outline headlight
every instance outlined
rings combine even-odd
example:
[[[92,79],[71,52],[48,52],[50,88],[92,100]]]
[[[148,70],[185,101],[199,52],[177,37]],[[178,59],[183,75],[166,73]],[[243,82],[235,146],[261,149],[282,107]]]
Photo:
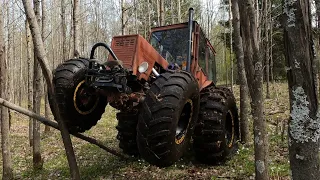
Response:
[[[141,73],[143,73],[147,71],[148,67],[148,63],[146,62],[144,62],[140,64],[138,68],[138,71]]]

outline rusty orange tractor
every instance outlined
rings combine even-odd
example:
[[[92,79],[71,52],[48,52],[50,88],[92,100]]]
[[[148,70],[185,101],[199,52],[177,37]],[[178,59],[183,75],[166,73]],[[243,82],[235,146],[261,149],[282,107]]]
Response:
[[[92,48],[90,58],[71,59],[59,65],[54,72],[53,82],[61,115],[70,132],[84,132],[96,124],[104,112],[107,104],[119,110],[116,115],[118,122],[117,126],[119,146],[125,153],[142,157],[149,163],[162,167],[171,165],[184,155],[191,143],[196,157],[201,162],[210,164],[225,161],[237,147],[237,142],[240,138],[239,123],[235,99],[232,93],[228,88],[215,86],[216,79],[215,52],[213,47],[205,36],[197,22],[193,20],[193,9],[190,7],[189,22],[153,28],[148,41],[139,35],[133,35],[117,36],[113,38],[111,48],[103,43],[97,43]],[[105,47],[110,53],[106,62],[101,62],[95,58],[95,49],[101,46]]]

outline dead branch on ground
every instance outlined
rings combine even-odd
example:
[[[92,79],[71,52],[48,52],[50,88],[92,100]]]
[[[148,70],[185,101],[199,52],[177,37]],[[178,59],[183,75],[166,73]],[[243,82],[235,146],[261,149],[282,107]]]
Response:
[[[35,119],[46,125],[50,126],[58,130],[60,130],[58,124],[41,116],[26,109],[9,102],[1,98],[0,99],[0,106],[4,106],[8,108],[16,111],[30,117]],[[71,133],[72,135],[90,143],[96,145],[106,151],[112,154],[125,160],[128,160],[129,158],[129,157],[118,152],[114,150],[103,145],[102,143],[95,139],[84,135],[79,133]]]

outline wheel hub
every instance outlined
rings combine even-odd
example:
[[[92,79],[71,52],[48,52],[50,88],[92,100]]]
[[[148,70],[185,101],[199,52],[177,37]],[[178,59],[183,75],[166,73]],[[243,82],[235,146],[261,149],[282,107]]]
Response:
[[[98,104],[99,100],[99,96],[94,93],[94,90],[89,87],[88,88],[85,84],[85,80],[82,80],[77,86],[74,92],[73,100],[75,109],[81,114],[84,115],[86,115],[90,113],[95,109]]]
[[[230,149],[232,147],[234,139],[235,132],[234,125],[234,118],[231,111],[229,110],[227,114],[226,121],[226,132],[225,137],[227,141],[227,145]]]
[[[179,119],[178,124],[176,129],[175,142],[177,144],[181,144],[184,140],[187,132],[188,126],[189,128],[189,123],[192,117],[193,111],[193,104],[191,100],[189,98],[185,104]]]

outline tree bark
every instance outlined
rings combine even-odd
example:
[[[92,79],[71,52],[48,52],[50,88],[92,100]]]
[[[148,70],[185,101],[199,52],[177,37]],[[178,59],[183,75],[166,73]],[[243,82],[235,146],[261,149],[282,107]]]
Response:
[[[270,14],[270,80],[273,85],[274,83],[274,79],[273,64],[274,64],[273,59],[273,23],[272,23],[273,21],[271,13]],[[271,4],[271,8],[272,6],[272,1],[270,2]]]
[[[252,0],[247,0],[245,1],[241,1],[241,6],[240,10],[241,16],[241,23],[243,30],[244,35],[243,42],[243,46],[245,46],[245,52],[244,52],[247,56],[245,63],[244,62],[248,81],[252,83],[249,84],[249,89],[251,97],[251,106],[253,119],[254,139],[255,166],[256,179],[263,180],[269,180],[268,169],[268,143],[267,139],[266,126],[264,115],[263,92],[263,73],[262,60],[261,53],[259,49],[258,28],[257,19]]]
[[[32,69],[32,60],[31,50],[32,52],[31,43],[31,36],[28,21],[26,19],[26,36],[27,54],[27,60],[28,78],[28,110],[33,110],[32,101],[33,103],[33,83],[32,78],[33,80]],[[29,145],[32,146],[33,144],[33,122],[30,117],[29,126]]]
[[[11,73],[10,72],[11,69],[13,60],[11,54],[11,49],[13,39],[12,29],[9,28],[12,26],[7,26],[7,32],[8,30],[7,36],[8,34],[7,39],[8,43],[7,44],[7,48],[6,53],[5,53],[7,58],[5,59],[7,63],[7,68],[9,72],[7,73]],[[13,20],[12,19],[10,13],[10,6],[9,2],[6,3],[7,9],[7,24],[11,24]],[[7,77],[8,85],[9,89],[14,89],[13,87],[13,83],[12,79],[9,74],[9,76]],[[13,99],[14,93],[13,94],[9,92],[9,94],[7,98],[10,100]],[[11,114],[9,109],[9,127],[11,124]],[[11,71],[12,72],[11,76],[13,77],[14,74],[12,73],[15,71]],[[10,20],[11,18],[11,22]]]
[[[79,0],[74,0],[73,15],[73,27],[74,33],[73,31],[74,37],[74,51],[73,56],[76,58],[80,57],[79,56],[79,46],[80,42],[79,37]]]
[[[61,0],[61,22],[62,38],[62,53],[63,59],[64,61],[68,59],[68,54],[67,45],[66,40],[67,42],[66,31],[67,31],[66,26],[66,19],[65,15],[66,17],[65,9],[66,7],[65,0]]]
[[[46,39],[47,29],[47,15],[46,0],[42,0],[41,2],[42,18],[42,40],[46,45],[45,41]],[[50,110],[48,99],[48,94],[46,86],[44,86],[44,94],[45,116],[47,118],[49,118],[49,108]],[[45,131],[46,133],[50,131],[50,127],[49,126],[45,126]],[[43,77],[44,83],[45,85],[45,80]],[[46,51],[46,48],[45,49]]]
[[[159,6],[160,5],[159,9],[160,7],[159,12],[160,13],[159,16],[160,20],[159,23],[160,27],[161,26],[165,25],[165,21],[164,6],[164,0],[158,0],[160,1],[159,4],[160,2]]]
[[[33,89],[34,89],[33,94],[33,111],[38,114],[40,114],[41,98],[41,85],[40,66],[37,57],[36,51],[34,51],[34,60]],[[43,164],[41,156],[40,141],[40,123],[34,119],[33,122],[33,168],[36,169],[41,169]],[[40,1],[38,0],[34,0],[34,10],[38,23],[39,25],[41,21],[40,12]]]
[[[126,27],[125,22],[125,4],[124,0],[121,0],[121,31],[123,36],[125,33],[125,25]]]
[[[20,84],[26,84],[23,81],[23,62],[22,57],[23,57],[22,53],[23,45],[23,38],[22,31],[19,32],[20,40],[20,46],[19,55],[20,53],[19,58],[19,65],[20,63],[19,68],[20,72],[19,79]],[[19,106],[22,106],[23,96],[25,91],[24,87],[26,86],[21,86],[21,88],[19,90]],[[22,16],[22,12],[20,11],[19,15]]]
[[[232,18],[232,5],[231,0],[229,0],[229,21],[230,37],[230,56],[231,72],[231,89],[233,93],[234,76],[234,72],[232,71],[234,71],[233,64],[234,66],[233,57],[233,35]]]
[[[160,5],[161,7],[160,3],[162,3],[160,1],[162,0],[156,0],[157,4],[157,25],[160,26],[161,26],[161,21],[160,10]]]
[[[287,74],[288,79],[290,103],[291,111],[288,130],[289,132],[289,154],[291,170],[293,179],[298,180],[306,179],[311,180],[319,179],[320,175],[319,154],[320,119],[318,109],[317,93],[315,89],[313,66],[312,39],[312,30],[310,14],[311,12],[309,1],[305,0],[298,1],[284,0],[284,19],[283,23],[284,31],[284,38],[286,62],[289,69]]]
[[[13,172],[11,156],[10,143],[10,138],[9,119],[8,108],[4,107],[0,108],[1,131],[1,140],[2,158],[2,162],[3,170],[2,175],[3,179],[13,179]],[[4,16],[3,15],[2,8],[0,8],[0,97],[3,97],[5,100],[8,96],[7,87],[8,83],[7,78],[8,75],[6,71],[7,71],[7,67],[5,57],[5,44],[4,40],[3,23]],[[1,7],[3,7],[3,2],[0,2]]]
[[[178,13],[177,11],[178,17],[178,23],[181,23],[182,19],[181,21],[181,0],[177,0],[177,9]]]
[[[268,11],[271,7],[269,9],[269,0],[266,0],[264,1],[265,5],[264,5],[266,9],[265,12],[265,20],[264,25],[265,23],[265,28],[264,33],[265,31],[265,38],[264,36],[265,42],[265,58],[266,76],[266,98],[269,99],[270,97],[270,90],[269,86],[270,76],[270,59],[269,48],[270,44],[269,41],[269,24],[271,23],[271,19],[269,19],[268,13],[272,13]],[[271,5],[271,1],[270,4]]]
[[[170,7],[171,6],[170,8],[171,12],[171,23],[174,24],[175,24],[175,20],[174,13],[175,15],[174,10],[174,1],[171,1]]]
[[[48,87],[49,93],[53,95],[50,100],[52,101],[53,107],[53,111],[56,115],[56,119],[58,123],[62,138],[64,144],[69,165],[70,172],[72,179],[80,179],[79,169],[78,168],[70,137],[70,135],[67,129],[63,120],[61,119],[57,102],[55,98],[55,94],[52,82],[51,83],[52,75],[51,71],[49,68],[47,58],[45,52],[43,43],[41,38],[40,29],[36,19],[35,14],[32,8],[30,0],[23,0],[24,10],[25,10],[28,21],[30,24],[30,28],[34,42],[34,46],[37,53],[36,53],[38,57],[38,60],[42,69],[43,74],[46,80]]]
[[[247,80],[246,78],[244,66],[244,59],[243,44],[240,29],[240,22],[239,7],[238,0],[232,0],[232,5],[233,21],[232,21],[234,29],[234,34],[235,50],[237,61],[238,73],[240,84],[240,111],[241,141],[246,144],[249,140],[250,135],[248,122],[249,116],[249,110],[248,103],[249,101]]]
[[[320,74],[319,76],[320,70],[319,71],[320,64],[320,60],[319,55],[320,55],[319,51],[320,43],[320,2],[319,0],[315,0],[316,11],[317,27],[317,38],[316,36],[318,43],[318,45],[315,45],[315,46],[318,51],[317,62],[316,64],[317,68],[317,72],[316,72],[318,77],[317,82],[318,87],[319,89],[317,90],[319,95],[320,91]],[[319,99],[319,96],[318,97]]]

